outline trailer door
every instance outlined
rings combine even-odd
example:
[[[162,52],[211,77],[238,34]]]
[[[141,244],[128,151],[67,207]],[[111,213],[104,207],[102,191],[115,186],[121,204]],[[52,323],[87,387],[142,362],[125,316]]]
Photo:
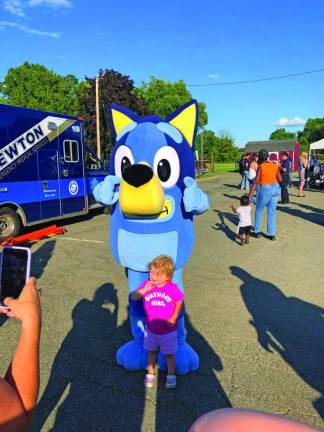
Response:
[[[38,157],[39,177],[41,192],[40,191],[41,214],[41,219],[47,219],[57,217],[62,214],[61,205],[61,199],[59,177],[58,150],[52,149],[42,149],[37,152]]]
[[[84,164],[84,160],[82,140],[82,128],[76,123],[59,136],[60,144],[60,176],[61,198],[62,215],[84,212],[87,210],[86,199]]]

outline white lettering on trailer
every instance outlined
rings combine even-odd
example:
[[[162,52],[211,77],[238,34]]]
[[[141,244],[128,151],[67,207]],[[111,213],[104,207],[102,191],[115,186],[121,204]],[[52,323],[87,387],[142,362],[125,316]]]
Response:
[[[40,122],[36,124],[8,144],[0,150],[0,177],[4,176],[3,175],[2,171],[19,158],[25,155],[24,160],[32,154],[29,150],[41,142],[51,134],[54,132],[48,128],[48,124],[51,122],[56,124],[57,129],[65,123],[73,123],[75,122],[64,118],[48,116]],[[24,154],[28,152],[27,155]]]
[[[6,164],[6,160],[1,152],[0,153],[0,167],[4,166]]]

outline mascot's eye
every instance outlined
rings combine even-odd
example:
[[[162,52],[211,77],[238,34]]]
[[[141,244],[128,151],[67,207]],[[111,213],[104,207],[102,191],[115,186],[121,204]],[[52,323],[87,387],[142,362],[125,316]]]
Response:
[[[126,156],[124,156],[121,162],[121,172],[123,172],[123,171],[127,166],[131,165],[131,163],[128,157]]]
[[[117,176],[122,177],[123,170],[128,166],[134,164],[134,159],[131,151],[130,148],[124,145],[122,145],[117,149],[114,160],[115,174]]]
[[[158,150],[155,156],[154,161],[154,171],[158,176],[163,187],[169,188],[175,185],[178,180],[180,173],[180,164],[178,155],[174,148],[169,146],[164,146]]]
[[[162,182],[166,182],[170,177],[171,173],[171,167],[169,162],[167,159],[163,159],[159,161],[157,167],[157,173],[159,178]]]

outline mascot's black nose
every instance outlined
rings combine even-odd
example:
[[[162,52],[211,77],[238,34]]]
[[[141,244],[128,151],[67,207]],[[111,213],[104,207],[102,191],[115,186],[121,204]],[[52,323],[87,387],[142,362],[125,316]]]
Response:
[[[123,180],[124,180],[131,185],[135,187],[139,187],[145,184],[152,179],[153,175],[153,171],[152,170],[149,166],[141,164],[134,164],[128,166],[123,170],[122,175]]]

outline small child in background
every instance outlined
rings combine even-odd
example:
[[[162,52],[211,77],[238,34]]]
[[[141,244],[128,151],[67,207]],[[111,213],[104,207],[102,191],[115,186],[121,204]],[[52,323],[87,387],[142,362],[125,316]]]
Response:
[[[172,389],[176,387],[175,362],[175,354],[177,350],[177,322],[183,306],[183,300],[184,296],[182,292],[172,280],[174,269],[174,264],[171,258],[164,256],[157,256],[149,265],[150,274],[149,279],[142,284],[138,289],[131,294],[131,298],[134,302],[143,299],[146,321],[146,327],[144,333],[144,347],[148,352],[148,368],[144,383],[145,387],[152,388],[156,381],[156,370],[157,355],[158,351],[165,355],[168,369],[166,381],[166,388]]]
[[[243,195],[240,199],[240,207],[236,209],[234,205],[230,206],[234,213],[239,216],[239,221],[237,233],[239,238],[241,242],[241,246],[249,243],[252,225],[251,220],[251,208],[248,195]],[[245,239],[243,238],[245,234]]]

